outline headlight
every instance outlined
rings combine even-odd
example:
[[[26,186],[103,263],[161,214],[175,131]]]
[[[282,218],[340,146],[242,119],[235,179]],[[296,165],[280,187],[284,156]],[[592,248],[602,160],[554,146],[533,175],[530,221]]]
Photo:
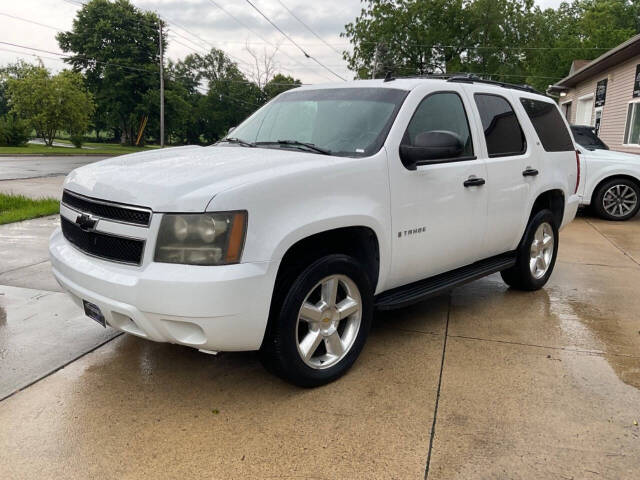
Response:
[[[230,212],[195,214],[165,214],[162,219],[156,243],[154,262],[200,265],[225,265],[239,262],[243,247],[247,221],[247,212]]]

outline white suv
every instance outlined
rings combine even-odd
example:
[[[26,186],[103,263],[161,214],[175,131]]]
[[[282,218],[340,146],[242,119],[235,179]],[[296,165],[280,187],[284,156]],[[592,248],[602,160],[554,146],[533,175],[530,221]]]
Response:
[[[55,277],[91,318],[117,329],[155,341],[170,342],[209,351],[259,350],[267,368],[286,379],[301,386],[317,386],[338,378],[352,365],[364,346],[375,309],[393,309],[437,295],[463,283],[498,271],[512,288],[531,290],[541,288],[551,275],[557,254],[559,230],[574,218],[578,206],[579,162],[568,128],[553,101],[526,88],[486,82],[469,76],[444,79],[385,79],[300,88],[285,92],[253,114],[218,144],[208,147],[184,147],[127,155],[78,168],[66,178],[61,206],[61,228],[50,237],[50,253]]]

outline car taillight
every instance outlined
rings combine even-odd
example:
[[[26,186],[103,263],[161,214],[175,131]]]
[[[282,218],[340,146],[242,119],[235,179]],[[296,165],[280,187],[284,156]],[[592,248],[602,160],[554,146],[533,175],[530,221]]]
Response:
[[[576,156],[576,164],[577,170],[576,183],[574,193],[575,195],[578,191],[581,175],[580,158],[580,154],[579,150],[575,150]]]

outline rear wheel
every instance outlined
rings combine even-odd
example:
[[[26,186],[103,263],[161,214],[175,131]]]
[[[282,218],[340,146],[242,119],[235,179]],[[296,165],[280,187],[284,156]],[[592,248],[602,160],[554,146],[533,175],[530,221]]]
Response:
[[[288,288],[287,292],[280,296],[283,300],[280,308],[273,312],[266,338],[261,349],[261,358],[267,368],[286,380],[299,386],[312,387],[328,383],[342,376],[353,364],[364,346],[371,325],[372,313],[372,286],[360,265],[354,258],[344,255],[332,254],[315,261],[298,275],[289,286],[283,284],[278,288]]]
[[[594,209],[597,215],[603,219],[615,221],[622,221],[627,220],[635,216],[640,208],[640,187],[635,183],[627,179],[621,178],[617,178],[606,182],[599,187],[594,197]]]
[[[554,216],[550,210],[546,209],[535,214],[529,223],[517,252],[516,264],[512,267],[501,272],[501,276],[506,283],[513,288],[523,290],[536,290],[542,288],[547,282],[552,273],[556,261],[558,245],[558,230],[554,220]]]

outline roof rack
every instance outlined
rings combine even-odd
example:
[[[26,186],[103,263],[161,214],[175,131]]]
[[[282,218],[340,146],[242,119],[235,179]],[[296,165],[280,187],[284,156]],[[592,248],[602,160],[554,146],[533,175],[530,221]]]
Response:
[[[397,77],[400,78],[413,78],[436,79],[441,79],[449,82],[464,83],[481,83],[486,84],[524,91],[541,95],[545,95],[529,85],[523,84],[514,84],[503,82],[484,79],[474,74],[452,73],[454,74],[436,74],[420,75]]]

